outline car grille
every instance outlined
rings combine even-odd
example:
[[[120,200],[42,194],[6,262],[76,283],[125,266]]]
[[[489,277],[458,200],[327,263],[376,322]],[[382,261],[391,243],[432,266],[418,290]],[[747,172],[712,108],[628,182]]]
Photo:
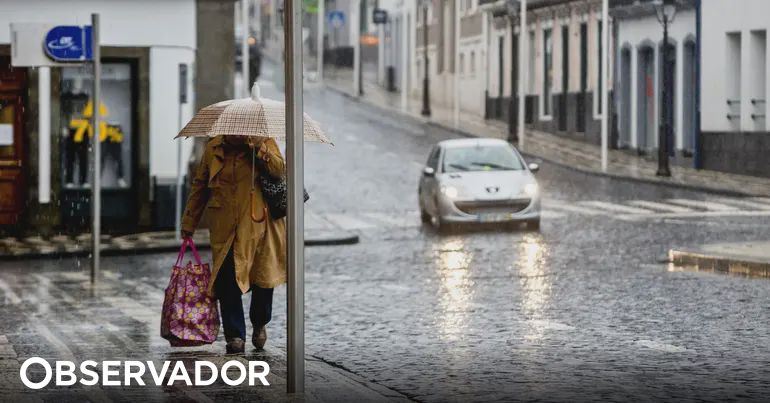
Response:
[[[531,202],[531,199],[525,199],[490,200],[462,201],[455,202],[455,206],[464,213],[474,215],[496,213],[514,213],[519,212],[528,207]]]

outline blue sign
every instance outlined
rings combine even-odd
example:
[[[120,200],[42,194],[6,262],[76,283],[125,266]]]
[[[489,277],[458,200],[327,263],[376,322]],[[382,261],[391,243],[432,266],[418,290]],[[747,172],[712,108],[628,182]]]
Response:
[[[343,11],[337,10],[332,10],[328,12],[327,17],[330,25],[335,28],[339,28],[345,25],[345,15]]]
[[[92,41],[91,26],[56,26],[50,30],[46,35],[44,46],[46,54],[52,59],[56,61],[68,62],[75,61],[84,61],[92,59]]]

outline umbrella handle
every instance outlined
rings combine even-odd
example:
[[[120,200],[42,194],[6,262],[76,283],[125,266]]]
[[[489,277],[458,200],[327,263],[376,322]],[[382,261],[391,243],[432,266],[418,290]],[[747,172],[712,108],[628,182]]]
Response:
[[[260,223],[265,221],[267,217],[267,207],[263,207],[262,218],[257,218],[255,210],[256,202],[256,192],[253,188],[250,192],[250,209],[251,217],[254,222]]]

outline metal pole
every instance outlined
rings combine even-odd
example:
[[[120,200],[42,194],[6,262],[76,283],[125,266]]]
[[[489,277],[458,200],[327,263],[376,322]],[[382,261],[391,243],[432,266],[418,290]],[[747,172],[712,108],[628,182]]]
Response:
[[[429,37],[428,14],[428,1],[423,1],[423,37],[424,59],[423,97],[423,104],[421,114],[427,117],[431,117],[430,100],[429,66],[429,55],[428,46],[429,42],[428,37]]]
[[[353,94],[356,96],[360,96],[360,81],[361,77],[360,73],[361,67],[361,59],[360,36],[361,32],[360,25],[360,0],[354,0],[352,5],[351,20],[351,26],[355,34],[353,36],[353,44],[354,58],[353,63],[354,67],[353,76]]]
[[[661,62],[663,79],[661,93],[662,106],[660,112],[659,132],[658,141],[658,169],[655,175],[666,177],[671,175],[669,167],[668,154],[669,108],[669,102],[668,91],[669,79],[668,30],[668,18],[663,11],[663,24],[664,32],[663,36],[662,63]]]
[[[181,242],[181,226],[182,204],[182,193],[183,179],[182,181],[183,152],[182,137],[177,140],[177,173],[175,193],[175,224],[176,240]],[[186,103],[186,70],[187,66],[184,64],[179,64],[179,87],[178,91],[179,96],[178,117],[178,127],[180,131],[182,130],[183,116],[183,104]]]
[[[51,82],[50,67],[46,66],[42,66],[38,68],[38,103],[39,107],[38,126],[39,157],[38,166],[38,182],[39,186],[38,197],[38,203],[43,204],[50,203],[51,187]]]
[[[92,124],[93,130],[92,147],[93,151],[92,156],[92,195],[91,199],[92,215],[92,245],[91,268],[91,283],[95,284],[99,276],[100,268],[100,246],[101,204],[101,171],[100,120],[101,63],[100,59],[99,24],[99,14],[95,13],[91,15],[92,19],[93,73],[92,108]]]
[[[609,28],[608,5],[608,0],[603,0],[602,5],[602,49],[601,68],[602,74],[600,79],[602,84],[601,103],[602,107],[601,122],[601,167],[603,172],[606,172],[608,168],[608,121],[609,111],[607,110],[608,104],[608,95],[609,91],[608,87],[609,51]]]
[[[407,12],[407,7],[404,3],[402,6],[401,25],[401,39],[400,43],[401,47],[400,86],[401,94],[401,110],[406,111],[408,107],[408,94],[409,88],[408,84],[409,80],[408,68],[409,42],[409,16]]]
[[[242,92],[242,97],[248,97],[250,92],[251,84],[250,86],[249,69],[249,46],[248,42],[249,36],[249,0],[241,0],[241,15],[242,37],[241,51],[242,55],[241,66],[243,83],[239,92]]]
[[[528,82],[528,70],[523,65],[528,57],[528,48],[526,45],[525,38],[528,38],[527,21],[527,0],[522,0],[520,4],[519,20],[520,24],[519,41],[519,49],[518,71],[519,75],[518,96],[518,145],[519,149],[523,149],[525,145],[525,121],[524,117],[525,113],[525,96],[524,84]]]
[[[359,10],[359,24],[356,47],[359,49],[358,55],[358,66],[359,64],[358,73],[358,96],[364,95],[362,54],[361,35],[364,31],[364,29],[367,25],[367,18],[366,14],[367,0],[361,0],[358,2]]]
[[[459,24],[460,20],[460,0],[454,0],[454,12],[455,16],[453,25],[454,29],[454,84],[454,92],[453,96],[454,100],[453,105],[453,122],[455,129],[459,128],[460,118],[460,89],[459,87],[460,83],[459,74],[460,70],[458,64],[460,60],[460,28]]]
[[[325,0],[318,0],[318,12],[317,25],[318,23],[317,34],[318,38],[317,39],[317,82],[323,82],[324,44],[324,35],[325,13]]]
[[[696,0],[696,45],[694,65],[695,71],[695,83],[694,87],[695,91],[694,101],[695,105],[695,120],[694,125],[695,129],[694,138],[694,150],[693,167],[696,169],[702,169],[702,156],[700,148],[701,138],[701,61],[701,49],[702,27],[702,0]]]
[[[286,132],[288,203],[287,216],[287,253],[288,277],[287,300],[287,393],[302,393],[304,389],[304,252],[303,145],[303,109],[302,10],[302,0],[286,0],[285,5],[285,20],[284,29],[286,56],[285,64]]]
[[[513,143],[518,141],[517,136],[516,121],[517,117],[515,115],[516,107],[514,103],[517,91],[516,68],[519,66],[515,66],[513,62],[516,54],[516,36],[515,32],[516,24],[516,17],[512,12],[509,16],[509,22],[511,33],[511,68],[510,81],[511,79],[510,88],[510,101],[508,107],[508,132],[509,142]]]

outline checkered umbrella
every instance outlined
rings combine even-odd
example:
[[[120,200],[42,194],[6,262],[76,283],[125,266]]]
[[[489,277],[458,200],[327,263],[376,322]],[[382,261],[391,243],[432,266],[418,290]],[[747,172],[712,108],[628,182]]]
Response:
[[[252,96],[248,98],[227,100],[202,108],[180,132],[175,138],[182,137],[208,137],[232,135],[263,137],[285,140],[286,130],[285,103],[280,101],[260,97],[259,86],[255,83],[252,89]],[[322,131],[318,123],[312,119],[305,113],[303,118],[304,124],[304,140],[313,142],[332,143]]]

